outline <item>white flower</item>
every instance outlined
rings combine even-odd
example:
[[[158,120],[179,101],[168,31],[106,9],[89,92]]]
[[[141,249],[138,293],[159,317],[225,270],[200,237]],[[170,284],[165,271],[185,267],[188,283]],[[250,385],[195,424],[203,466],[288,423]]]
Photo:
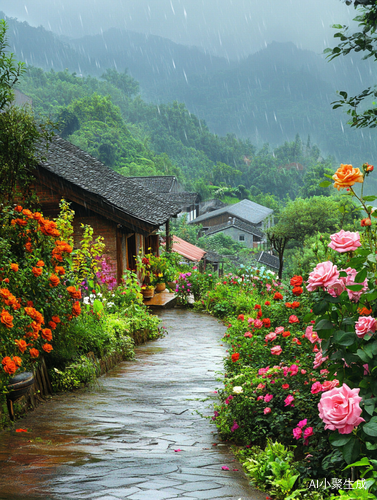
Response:
[[[237,386],[233,387],[233,393],[235,394],[239,394],[243,393],[243,388],[240,386]]]
[[[90,302],[90,301],[89,297],[84,297],[83,302],[83,303],[88,305]]]
[[[107,307],[111,307],[115,306],[115,303],[113,302],[108,302],[107,305]]]

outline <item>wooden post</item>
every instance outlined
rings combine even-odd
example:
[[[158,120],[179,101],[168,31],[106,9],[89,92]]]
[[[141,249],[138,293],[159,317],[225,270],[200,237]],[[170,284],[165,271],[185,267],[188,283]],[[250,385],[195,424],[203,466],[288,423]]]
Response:
[[[169,252],[171,251],[171,247],[170,230],[170,221],[169,219],[166,223],[166,251]]]

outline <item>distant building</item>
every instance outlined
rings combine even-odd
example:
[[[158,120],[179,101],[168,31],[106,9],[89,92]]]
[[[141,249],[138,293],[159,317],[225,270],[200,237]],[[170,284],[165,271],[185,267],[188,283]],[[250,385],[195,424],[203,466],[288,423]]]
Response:
[[[279,258],[276,256],[269,253],[265,251],[260,251],[262,252],[258,252],[255,256],[255,259],[257,263],[265,266],[276,273],[279,271]]]
[[[202,224],[205,235],[210,235],[220,231],[230,235],[236,241],[243,243],[250,248],[259,246],[260,243],[266,241],[264,231],[274,225],[273,210],[246,199],[232,205],[228,205],[219,209],[205,213],[190,222],[190,224]]]

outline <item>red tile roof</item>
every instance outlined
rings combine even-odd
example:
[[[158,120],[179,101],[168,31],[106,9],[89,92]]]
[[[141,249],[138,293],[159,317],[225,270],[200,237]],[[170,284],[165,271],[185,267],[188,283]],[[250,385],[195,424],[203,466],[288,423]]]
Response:
[[[187,259],[191,261],[199,261],[205,256],[206,252],[198,247],[197,247],[174,235],[173,240],[172,251],[173,251],[178,253]]]

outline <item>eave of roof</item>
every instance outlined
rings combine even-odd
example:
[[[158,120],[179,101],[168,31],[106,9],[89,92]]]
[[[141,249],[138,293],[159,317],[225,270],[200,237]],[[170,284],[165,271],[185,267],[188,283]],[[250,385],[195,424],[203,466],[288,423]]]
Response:
[[[247,223],[257,224],[262,221],[273,213],[273,210],[253,202],[249,200],[243,200],[238,203],[224,207],[202,215],[193,220],[188,224],[199,223],[217,216],[228,213],[230,216],[235,217]],[[250,216],[252,213],[253,217]]]
[[[168,202],[161,196],[110,169],[92,156],[56,135],[49,146],[49,151],[45,155],[46,161],[41,163],[39,169],[40,175],[45,171],[59,178],[64,182],[70,184],[73,188],[82,192],[92,204],[102,205],[110,219],[116,211],[120,217],[125,216],[133,219],[137,219],[144,225],[151,229],[158,227],[180,212],[177,206]]]

